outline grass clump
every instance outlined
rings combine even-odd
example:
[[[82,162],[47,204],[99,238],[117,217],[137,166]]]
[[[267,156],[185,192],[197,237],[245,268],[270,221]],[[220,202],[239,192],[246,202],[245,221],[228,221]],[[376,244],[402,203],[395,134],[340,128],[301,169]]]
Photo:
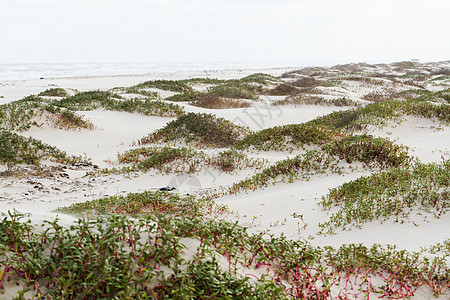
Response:
[[[328,172],[336,174],[341,174],[345,171],[341,163],[344,160],[349,163],[356,161],[362,162],[366,166],[370,168],[375,167],[382,169],[386,169],[400,167],[408,167],[412,159],[405,150],[405,147],[396,145],[388,140],[380,138],[374,138],[370,136],[362,135],[364,136],[352,136],[337,139],[326,144],[319,150],[310,150],[294,157],[279,161],[273,165],[266,168],[252,176],[232,185],[224,190],[224,194],[236,194],[242,191],[252,190],[268,187],[269,183],[275,184],[279,182],[286,182],[291,183],[295,180],[309,180],[311,176],[318,174],[324,174]],[[209,197],[214,198],[222,195],[221,193],[209,195]]]
[[[294,157],[279,161],[273,165],[266,168],[252,176],[234,184],[226,190],[225,194],[236,194],[242,191],[253,190],[260,188],[268,187],[269,183],[274,184],[278,182],[287,182],[291,183],[295,180],[308,180],[313,175],[320,173],[325,173],[330,170],[333,173],[342,173],[342,168],[338,165],[339,160],[334,157],[323,152],[322,151],[312,150]]]
[[[414,99],[416,101],[428,101],[433,102],[450,104],[450,89],[445,89],[440,91],[434,92],[430,92],[424,93],[420,96]]]
[[[244,82],[258,83],[261,84],[266,85],[274,83],[278,83],[281,82],[281,79],[277,77],[268,74],[262,73],[255,73],[250,75],[249,75],[240,79],[239,81]]]
[[[362,104],[358,102],[345,97],[329,99],[322,97],[312,95],[302,94],[297,94],[297,95],[281,100],[276,101],[272,104],[274,105],[313,105],[332,106],[336,106],[343,107],[341,106],[358,107]]]
[[[230,173],[238,169],[252,168],[259,169],[263,167],[266,162],[265,160],[255,159],[249,158],[246,154],[239,152],[234,149],[223,151],[207,159],[206,164],[211,167],[216,168],[224,172]]]
[[[52,102],[52,104],[59,107],[63,107],[67,109],[79,111],[93,110],[101,107],[105,107],[112,106],[116,103],[117,99],[123,99],[120,95],[107,91],[95,90],[97,91],[89,91],[76,94],[76,95]]]
[[[380,126],[385,126],[389,120],[393,120],[399,123],[402,121],[402,116],[407,115],[411,115],[430,119],[434,119],[444,123],[450,123],[450,105],[442,104],[437,105],[429,102],[411,100],[409,101],[392,100],[390,101],[377,102],[365,107],[343,111],[334,112],[325,116],[320,117],[310,122],[312,124],[327,126],[340,129],[359,130],[368,125]]]
[[[316,78],[309,77],[305,77],[296,80],[290,83],[291,85],[302,88],[308,88],[322,86],[326,87],[331,85],[331,84],[325,81],[314,79]]]
[[[68,156],[65,152],[54,147],[46,144],[39,140],[30,137],[28,138],[22,136],[5,130],[0,130],[0,164],[21,164],[23,163],[33,165],[39,165],[41,161],[47,159],[61,163],[65,163],[72,164],[78,162],[85,162],[81,157]]]
[[[118,155],[119,163],[134,163],[131,167],[124,169],[131,171],[141,171],[145,172],[151,169],[155,169],[162,173],[194,173],[199,170],[204,154],[195,150],[183,147],[182,148],[162,147],[152,147],[148,148],[137,148]]]
[[[268,90],[267,89],[267,94],[271,95],[272,96],[278,96],[293,95],[298,93],[299,89],[296,87],[288,83],[282,83],[278,85]]]
[[[210,109],[220,109],[237,108],[241,108],[250,107],[251,105],[250,103],[242,100],[226,99],[223,98],[218,95],[210,94],[199,95],[195,100],[190,102],[191,105]]]
[[[110,214],[123,214],[135,216],[142,215],[148,215],[155,216],[162,212],[166,217],[185,216],[195,216],[200,213],[197,206],[194,205],[194,200],[193,196],[187,196],[183,197],[173,193],[154,191],[148,191],[141,193],[130,193],[124,196],[111,196],[81,203],[77,203],[67,207],[57,209],[57,212],[79,215],[87,215],[92,216]]]
[[[180,94],[176,94],[172,96],[166,98],[166,100],[173,101],[190,101],[192,102],[200,100],[203,98],[212,97],[216,97],[234,99],[245,99],[258,100],[259,98],[256,92],[261,92],[264,90],[258,86],[246,83],[233,82],[208,88],[206,92],[190,91],[185,92]]]
[[[184,113],[183,109],[177,105],[158,100],[142,99],[130,99],[124,100],[120,95],[105,91],[91,91],[78,94],[77,95],[53,102],[52,104],[58,107],[63,107],[70,110],[84,111],[87,110],[93,110],[101,108],[113,111],[123,111],[133,113],[135,112],[146,115],[154,115],[166,117],[175,117]]]
[[[375,165],[381,168],[385,168],[404,167],[409,165],[413,159],[408,154],[407,147],[396,144],[387,139],[381,138],[375,138],[369,135],[353,135],[330,143],[322,147],[322,150],[332,155],[336,155],[342,160],[346,160],[347,163],[351,163],[354,161],[359,161],[364,163],[369,166]]]
[[[149,91],[145,89],[140,89],[134,86],[130,87],[126,87],[122,88],[121,87],[117,88],[114,88],[110,91],[114,92],[119,91],[128,94],[138,94],[143,96],[147,98],[148,99],[159,99],[160,97],[158,92],[154,91]]]
[[[229,121],[222,118],[218,118],[211,114],[189,113],[178,117],[179,118],[169,123],[163,128],[139,140],[140,145],[163,142],[167,143],[174,142],[185,142],[200,147],[227,147],[234,144],[244,136],[248,135],[248,130],[243,127],[234,124]]]
[[[181,115],[185,113],[183,108],[177,105],[158,100],[151,100],[147,99],[143,100],[139,99],[131,99],[127,100],[119,101],[113,106],[106,109],[110,110],[119,111],[123,111],[132,113],[136,112],[145,115],[149,115],[165,117],[176,117]]]
[[[263,94],[266,90],[265,86],[281,80],[273,76],[261,73],[256,73],[239,79],[223,80],[215,80],[198,78],[181,81],[187,85],[194,83],[216,84],[210,87],[204,92],[198,92],[191,88],[186,90],[181,93],[166,98],[166,100],[173,101],[189,101],[193,102],[200,101],[204,98],[212,97],[216,97],[232,99],[242,99],[259,100],[258,94]]]
[[[207,94],[213,95],[217,95],[224,98],[240,99],[244,99],[259,100],[257,93],[263,91],[260,86],[246,83],[239,83],[241,82],[233,83],[235,82],[226,84],[212,87],[207,89]]]
[[[289,150],[293,150],[295,147],[302,148],[307,145],[322,145],[336,139],[342,138],[345,134],[338,130],[323,126],[318,126],[306,123],[300,124],[290,124],[281,126],[277,126],[259,131],[251,134],[235,144],[234,148],[243,150],[252,147],[257,150],[269,151],[272,150],[278,151]]]
[[[56,97],[68,97],[69,95],[65,89],[61,88],[50,88],[52,89],[48,89],[38,94],[38,96]]]
[[[86,120],[81,116],[75,113],[47,103],[41,98],[37,96],[31,95],[23,99],[2,105],[0,105],[0,129],[19,132],[29,130],[33,125],[39,127],[46,123],[51,125],[51,126],[63,129],[77,129],[77,128],[92,129],[95,127],[91,122]]]
[[[417,163],[406,169],[402,167],[396,168],[366,177],[362,177],[331,190],[328,195],[322,198],[321,204],[326,210],[336,206],[340,210],[332,215],[329,222],[320,225],[330,233],[335,228],[345,228],[350,225],[357,225],[379,219],[386,220],[394,216],[396,221],[404,222],[415,207],[431,213],[438,218],[448,211],[450,204],[450,161],[446,161],[441,164],[427,164]]]
[[[132,87],[139,90],[149,88],[154,88],[169,91],[181,93],[191,91],[193,90],[188,84],[186,81],[182,80],[150,80],[152,81],[148,81],[141,83],[140,83]]]
[[[145,172],[154,169],[162,173],[168,174],[173,173],[182,174],[190,174],[198,172],[205,166],[217,169],[227,173],[230,173],[237,169],[253,168],[258,169],[262,168],[266,162],[265,160],[249,158],[246,154],[238,152],[235,150],[227,150],[211,156],[207,156],[204,152],[184,147],[175,148],[169,147],[143,147],[130,150],[122,154],[118,154],[118,162],[124,164],[132,164],[118,169],[117,168],[100,170],[92,174],[130,173],[140,171]]]

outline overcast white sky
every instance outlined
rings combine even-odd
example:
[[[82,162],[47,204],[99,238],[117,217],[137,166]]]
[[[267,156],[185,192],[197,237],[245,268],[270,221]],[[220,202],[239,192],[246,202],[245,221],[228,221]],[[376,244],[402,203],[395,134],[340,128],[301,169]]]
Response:
[[[0,6],[0,63],[40,62],[152,62],[271,61],[334,62],[389,62],[417,58],[423,61],[450,60],[450,0],[236,0],[1,0]]]

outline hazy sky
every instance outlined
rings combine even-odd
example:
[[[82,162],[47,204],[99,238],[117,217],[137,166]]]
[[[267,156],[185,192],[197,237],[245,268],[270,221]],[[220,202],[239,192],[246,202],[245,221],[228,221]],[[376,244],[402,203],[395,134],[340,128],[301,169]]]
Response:
[[[389,62],[416,58],[426,61],[450,59],[450,0],[236,0],[9,0],[0,2],[0,63],[35,62],[163,62],[262,61],[343,62]]]

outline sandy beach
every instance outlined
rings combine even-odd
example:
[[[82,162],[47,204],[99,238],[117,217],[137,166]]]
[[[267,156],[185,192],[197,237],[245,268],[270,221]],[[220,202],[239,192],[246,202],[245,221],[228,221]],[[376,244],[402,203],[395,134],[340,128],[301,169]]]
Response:
[[[377,65],[358,64],[298,69],[286,68],[255,70],[225,70],[113,76],[58,78],[0,82],[0,103],[5,121],[12,114],[8,105],[30,95],[39,95],[43,107],[53,106],[72,111],[93,126],[67,129],[48,121],[49,110],[33,115],[23,129],[4,121],[1,129],[26,138],[32,138],[63,151],[68,155],[82,157],[87,163],[63,162],[44,156],[35,165],[20,161],[12,163],[0,158],[0,212],[29,213],[32,224],[39,226],[45,220],[59,219],[64,226],[72,224],[79,216],[53,210],[108,197],[125,197],[130,193],[160,193],[158,189],[167,186],[176,188],[168,193],[182,197],[204,198],[217,205],[227,207],[228,211],[219,215],[203,212],[205,220],[222,220],[244,226],[249,236],[264,233],[294,241],[304,241],[312,247],[331,247],[338,249],[344,245],[359,244],[369,248],[375,244],[418,253],[424,257],[444,256],[444,267],[439,288],[430,287],[424,280],[416,284],[405,278],[404,290],[397,289],[391,296],[382,287],[391,284],[381,278],[389,272],[384,269],[373,273],[369,289],[365,279],[352,289],[338,279],[327,291],[317,289],[325,299],[365,299],[371,297],[418,299],[450,299],[449,258],[450,217],[448,213],[450,187],[448,178],[435,183],[436,175],[422,179],[414,177],[406,187],[388,187],[396,192],[372,191],[358,181],[387,173],[393,175],[408,169],[415,176],[422,165],[447,168],[450,157],[450,120],[448,115],[450,78],[438,72],[450,68],[450,62],[422,63],[403,62]],[[134,112],[108,107],[99,99],[82,107],[70,98],[92,91],[108,93],[108,101],[156,101],[173,106],[143,114],[139,107]],[[214,133],[218,141],[228,133],[236,131],[231,144],[203,140],[199,124],[212,128],[203,118],[187,136],[179,127],[166,127],[187,116],[209,116],[223,133]],[[19,279],[11,266],[11,277],[4,269],[0,269],[1,299],[7,299],[22,289],[26,290],[25,298],[36,296],[23,279]],[[144,158],[155,157],[162,151],[171,151],[166,146],[184,150],[187,156],[165,163],[169,167],[153,166],[143,169]],[[295,280],[287,275],[274,281],[292,298],[314,298],[313,294],[302,294],[294,291]],[[243,264],[236,276],[260,280],[264,272],[253,264]],[[233,151],[229,159],[234,168],[229,171],[214,164],[214,159],[226,151]],[[217,85],[240,85],[233,93],[245,91],[254,98],[220,92]],[[196,236],[185,242],[184,259],[199,250]],[[372,217],[359,217],[358,212],[363,210],[362,204],[374,200]],[[268,180],[256,174],[266,174],[285,161],[288,171],[284,173],[278,168]],[[178,83],[184,90],[155,85],[159,79]],[[342,126],[333,121],[324,121],[334,125],[316,125],[327,116],[339,116]],[[343,204],[366,187],[351,210]],[[45,91],[57,89],[67,92],[67,96],[46,96]],[[387,212],[375,204],[397,198]],[[421,186],[428,180],[430,194],[420,194]],[[439,243],[443,244],[442,253],[427,251]],[[222,270],[232,273],[223,253]],[[316,159],[318,167],[297,167]],[[351,190],[339,190],[355,182],[360,184]],[[0,262],[6,263],[9,256],[0,252]],[[143,147],[154,154],[133,152]],[[362,137],[362,142],[352,142],[355,136]],[[11,281],[19,280],[17,285],[8,284],[8,275]],[[440,199],[440,204],[428,204],[434,199]],[[193,80],[197,78],[214,79],[219,81]],[[306,123],[303,127],[282,127]],[[436,112],[424,104],[436,107]],[[258,77],[251,74],[268,74]]]

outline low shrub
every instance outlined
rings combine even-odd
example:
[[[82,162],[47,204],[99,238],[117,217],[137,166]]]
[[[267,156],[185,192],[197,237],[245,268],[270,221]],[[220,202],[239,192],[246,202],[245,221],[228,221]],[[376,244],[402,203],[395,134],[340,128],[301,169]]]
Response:
[[[48,159],[55,162],[73,164],[77,162],[87,162],[80,157],[70,156],[63,151],[52,146],[46,144],[39,140],[30,137],[26,138],[20,135],[3,130],[0,130],[0,163],[5,164],[22,164],[22,163],[34,165],[39,165],[42,160]]]
[[[77,95],[53,102],[52,104],[59,107],[63,107],[70,110],[92,110],[100,108],[113,111],[124,111],[132,113],[136,112],[145,115],[153,115],[165,117],[175,117],[184,114],[184,109],[177,105],[158,100],[144,99],[130,99],[124,100],[118,95],[110,92],[98,91],[87,92],[78,94]]]
[[[223,172],[230,173],[237,169],[241,170],[248,168],[260,169],[266,164],[267,160],[249,158],[246,154],[238,152],[235,150],[227,150],[211,156],[206,155],[204,152],[184,147],[175,148],[169,147],[143,147],[130,150],[122,154],[118,154],[118,163],[132,164],[121,168],[103,169],[91,173],[89,175],[126,173],[142,171],[140,172],[146,172],[153,169],[166,174],[172,173],[183,174],[190,174],[198,172],[204,167],[209,167],[220,170]]]
[[[73,112],[48,104],[40,98],[32,95],[20,100],[8,103],[0,106],[0,129],[19,132],[28,130],[33,125],[40,126],[46,123],[54,127],[65,129],[76,129],[80,128],[93,130],[94,126],[91,122],[86,120],[81,116]]]
[[[323,97],[299,93],[295,95],[282,100],[273,101],[273,105],[311,105],[334,106],[349,106],[358,107],[362,105],[360,102],[354,101],[349,99],[345,97],[339,98],[335,98],[327,99]]]
[[[162,173],[193,173],[198,171],[201,166],[201,162],[204,158],[204,154],[195,150],[182,147],[183,148],[161,147],[163,148],[155,147],[148,148],[137,148],[118,155],[119,163],[133,163],[132,168],[125,168],[125,170],[134,171],[143,171],[145,172],[151,169],[155,169]]]
[[[448,211],[450,206],[450,161],[439,164],[428,164],[416,163],[410,168],[401,167],[359,178],[337,188],[331,189],[328,195],[322,198],[321,204],[326,210],[336,206],[340,210],[332,215],[329,221],[321,224],[325,232],[331,232],[336,228],[346,228],[350,225],[359,226],[363,223],[379,219],[386,220],[395,216],[395,222],[401,221],[403,223],[408,217],[413,208],[419,208],[425,211],[432,212],[434,216],[438,218]]]
[[[73,96],[68,97],[60,100],[53,101],[52,105],[72,110],[80,111],[89,110],[93,110],[101,107],[105,107],[112,106],[116,103],[117,99],[123,99],[120,95],[107,91],[95,90],[97,91],[90,91],[79,93]]]
[[[346,160],[347,163],[351,163],[354,161],[359,161],[371,166],[375,165],[382,168],[407,167],[414,159],[408,155],[407,147],[396,144],[387,139],[381,138],[375,138],[369,135],[356,135],[341,139],[337,139],[322,147],[322,150],[332,155],[336,155],[342,160]]]
[[[259,131],[251,134],[235,144],[234,143],[234,148],[243,150],[252,147],[257,150],[269,151],[272,150],[279,151],[288,150],[292,150],[296,147],[301,148],[308,145],[316,145],[320,146],[333,140],[342,138],[346,134],[338,130],[323,126],[318,126],[314,124],[302,123],[304,124],[290,124],[281,126],[277,126]]]
[[[250,103],[245,101],[239,100],[229,99],[225,99],[217,95],[209,94],[205,94],[197,97],[196,100],[190,102],[191,105],[204,108],[213,109],[222,109],[237,108],[241,108],[250,107],[251,105]]]
[[[184,142],[201,147],[227,147],[232,145],[245,136],[249,134],[248,130],[240,126],[234,124],[229,121],[222,118],[217,118],[213,115],[209,114],[193,113],[189,113],[178,117],[176,120],[169,123],[163,128],[139,140],[139,145],[164,142]]]
[[[48,89],[38,94],[38,96],[56,97],[68,97],[69,95],[65,89],[61,88],[50,88],[52,89]]]
[[[260,169],[266,164],[266,160],[256,159],[249,158],[246,154],[237,151],[233,149],[221,152],[216,155],[214,155],[206,160],[206,165],[210,167],[216,168],[224,172],[230,173],[236,170],[236,169],[240,170],[250,168]]]

